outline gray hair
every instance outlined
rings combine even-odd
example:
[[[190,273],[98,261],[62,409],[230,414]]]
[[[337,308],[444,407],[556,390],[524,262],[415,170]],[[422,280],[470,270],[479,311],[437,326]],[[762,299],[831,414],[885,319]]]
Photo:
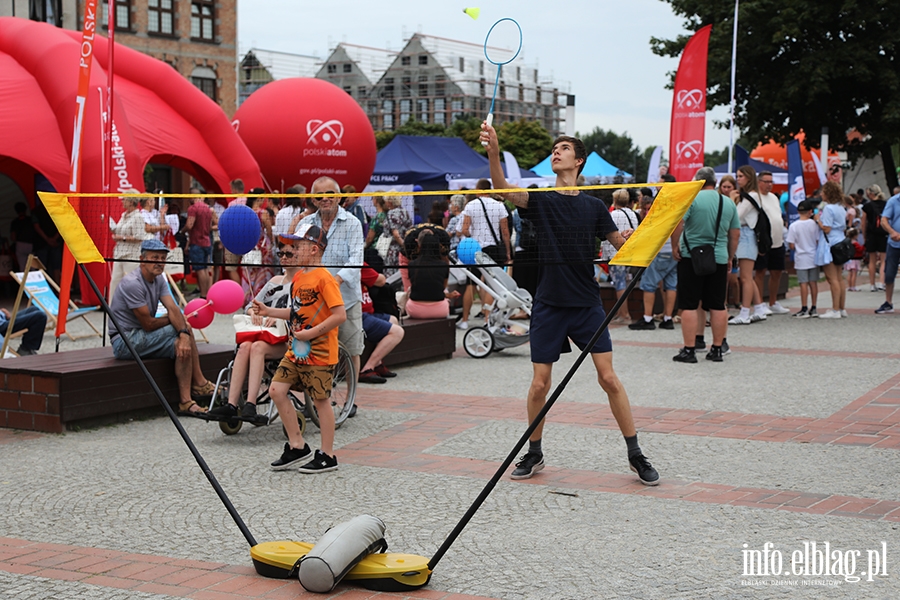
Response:
[[[341,194],[341,189],[337,181],[330,177],[326,176],[321,176],[314,181],[312,185],[313,189],[319,185],[329,185],[333,187],[333,191],[337,194]]]
[[[464,208],[466,203],[466,199],[464,195],[460,194],[452,195],[450,200],[451,206],[455,207],[460,210]]]
[[[705,181],[705,186],[715,187],[717,182],[715,172],[713,168],[708,166],[704,166],[697,171],[693,179],[695,181]]]

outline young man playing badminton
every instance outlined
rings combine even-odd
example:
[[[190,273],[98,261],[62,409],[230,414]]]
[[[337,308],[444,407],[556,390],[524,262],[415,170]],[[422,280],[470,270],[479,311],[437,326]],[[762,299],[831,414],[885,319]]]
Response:
[[[530,335],[533,378],[528,394],[527,409],[529,421],[533,421],[542,409],[551,385],[552,368],[562,352],[570,352],[570,338],[582,349],[600,327],[606,316],[600,300],[599,286],[593,277],[592,261],[596,253],[596,238],[608,240],[617,250],[623,245],[630,231],[619,233],[603,202],[580,191],[548,192],[530,191],[505,194],[536,227],[539,241],[539,261],[548,266],[540,268],[537,290],[533,306]],[[626,441],[630,467],[645,485],[657,485],[660,476],[640,450],[627,394],[613,368],[611,338],[605,330],[590,352],[602,388],[607,395],[611,410]],[[554,142],[551,161],[557,187],[573,186],[587,159],[584,144],[576,138],[561,136]],[[530,438],[529,448],[512,473],[512,479],[528,479],[545,466],[541,445],[543,425],[542,421]],[[482,126],[481,140],[487,149],[494,189],[514,188],[505,179],[500,162],[496,130],[486,122]]]

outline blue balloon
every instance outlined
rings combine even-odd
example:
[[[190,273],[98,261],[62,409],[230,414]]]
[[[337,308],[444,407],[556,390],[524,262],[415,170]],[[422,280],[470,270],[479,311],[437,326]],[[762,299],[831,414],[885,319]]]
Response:
[[[465,264],[476,264],[475,258],[475,254],[481,250],[480,244],[474,238],[466,238],[461,240],[456,250],[458,259]]]
[[[235,204],[224,211],[218,221],[220,240],[225,248],[235,255],[243,255],[255,248],[259,240],[261,232],[261,224],[259,218],[251,208],[245,205]]]

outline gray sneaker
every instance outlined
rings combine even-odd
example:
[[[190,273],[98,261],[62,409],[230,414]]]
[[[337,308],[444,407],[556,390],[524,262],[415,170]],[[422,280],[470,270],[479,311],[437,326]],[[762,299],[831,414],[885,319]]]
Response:
[[[517,480],[530,478],[536,473],[540,471],[544,468],[544,462],[542,454],[528,452],[520,458],[520,459],[511,475],[511,479]]]

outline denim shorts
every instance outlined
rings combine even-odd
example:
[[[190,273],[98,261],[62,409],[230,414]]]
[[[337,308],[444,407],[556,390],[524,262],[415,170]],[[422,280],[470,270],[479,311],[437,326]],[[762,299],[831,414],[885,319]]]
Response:
[[[362,324],[366,339],[376,345],[387,336],[391,329],[392,325],[390,321],[390,316],[382,313],[368,313],[362,312]]]
[[[663,288],[667,291],[675,291],[677,288],[677,268],[678,262],[674,260],[672,253],[660,253],[654,259],[644,272],[638,287],[645,292],[655,292],[660,281],[663,281]]]
[[[758,257],[758,249],[755,231],[746,225],[742,225],[740,229],[740,235],[738,247],[736,253],[737,259],[747,259],[756,261]]]
[[[126,333],[117,335],[111,339],[114,357],[118,359],[131,360],[133,359],[123,339],[123,335],[127,335],[129,340],[141,358],[175,358],[175,342],[179,334],[171,324],[162,328],[149,332],[139,328]]]
[[[193,245],[189,247],[188,256],[189,262],[193,269],[194,270],[204,269],[207,268],[208,263],[212,262],[212,246],[203,246]]]
[[[609,272],[610,280],[616,291],[623,291],[627,286],[629,280],[628,273],[628,267],[621,265],[609,265]]]
[[[546,305],[536,301],[533,305],[530,334],[531,359],[533,363],[548,364],[556,362],[562,353],[571,352],[569,338],[581,349],[585,347],[606,317],[605,311],[601,305],[590,307],[559,307]],[[591,349],[590,353],[603,353],[612,351],[611,337],[606,329]]]

